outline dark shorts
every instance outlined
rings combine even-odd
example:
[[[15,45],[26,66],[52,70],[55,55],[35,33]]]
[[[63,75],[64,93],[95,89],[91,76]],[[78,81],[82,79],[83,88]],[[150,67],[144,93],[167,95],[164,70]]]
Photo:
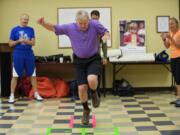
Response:
[[[180,57],[176,58],[172,58],[171,61],[171,67],[172,73],[174,77],[175,81],[177,85],[180,85]]]
[[[102,67],[101,58],[99,54],[97,54],[89,58],[78,58],[77,56],[73,55],[74,62],[76,74],[76,78],[78,85],[84,84],[88,84],[87,77],[89,75],[95,75],[100,76],[102,71]]]

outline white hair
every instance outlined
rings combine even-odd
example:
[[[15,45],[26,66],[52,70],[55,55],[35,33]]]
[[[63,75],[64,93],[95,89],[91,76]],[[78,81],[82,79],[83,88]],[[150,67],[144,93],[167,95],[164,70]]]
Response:
[[[25,13],[23,13],[20,15],[20,19],[25,17],[29,18],[29,15]]]
[[[76,14],[76,20],[89,20],[89,16],[88,12],[83,10],[79,10]]]

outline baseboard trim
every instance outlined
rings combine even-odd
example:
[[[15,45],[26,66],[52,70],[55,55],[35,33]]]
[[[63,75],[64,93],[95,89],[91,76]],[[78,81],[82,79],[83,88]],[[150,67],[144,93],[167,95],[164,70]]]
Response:
[[[153,92],[166,91],[170,91],[175,92],[176,88],[174,87],[134,87],[135,94],[136,93],[137,93],[141,92],[139,93],[144,92]],[[101,91],[103,95],[105,91],[105,95],[108,94],[112,94],[112,92],[113,88],[105,88],[104,92],[102,88],[101,87]]]
[[[170,91],[175,90],[175,87],[135,87],[134,90],[148,91]]]

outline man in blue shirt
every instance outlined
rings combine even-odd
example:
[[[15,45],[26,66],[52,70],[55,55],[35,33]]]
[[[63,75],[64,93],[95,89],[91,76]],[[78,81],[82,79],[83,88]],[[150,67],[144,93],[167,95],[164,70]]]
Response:
[[[29,27],[28,25],[29,19],[29,15],[25,14],[22,14],[20,18],[20,25],[15,27],[11,30],[10,38],[9,42],[9,46],[14,48],[13,53],[13,73],[11,83],[11,94],[9,98],[9,103],[15,103],[14,94],[16,88],[17,82],[18,77],[22,77],[25,70],[26,76],[31,76],[31,81],[34,92],[35,90],[34,96],[36,100],[41,101],[43,100],[41,96],[39,94],[37,90],[37,86],[35,68],[35,61],[34,54],[32,48],[35,44],[35,36],[33,28]]]
[[[82,124],[88,124],[89,120],[90,110],[88,106],[88,97],[87,90],[88,92],[88,87],[93,90],[92,95],[92,103],[94,107],[98,107],[100,104],[100,100],[97,93],[98,79],[98,77],[101,73],[102,66],[101,62],[101,58],[99,54],[99,49],[98,36],[99,36],[103,37],[101,38],[106,41],[109,37],[109,33],[107,29],[97,21],[95,20],[90,20],[89,17],[88,13],[85,11],[81,10],[77,12],[76,17],[76,22],[62,25],[56,25],[46,22],[43,17],[38,20],[38,23],[47,29],[56,33],[56,35],[67,35],[70,39],[73,51],[73,56],[76,74],[76,78],[78,83],[78,88],[79,96],[83,106],[83,109]]]

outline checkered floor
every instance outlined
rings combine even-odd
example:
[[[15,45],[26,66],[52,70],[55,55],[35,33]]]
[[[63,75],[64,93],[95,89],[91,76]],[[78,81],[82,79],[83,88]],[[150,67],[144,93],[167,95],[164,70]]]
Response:
[[[96,127],[93,128],[91,118],[91,124],[87,126],[82,126],[80,120],[82,112],[82,107],[80,101],[73,101],[69,98],[55,99],[46,99],[42,102],[38,102],[34,100],[20,99],[14,104],[8,104],[7,99],[0,98],[0,135],[180,135],[180,108],[173,107],[175,106],[168,103],[176,98],[175,97],[174,94],[169,92],[163,92],[159,93],[155,92],[153,93],[147,93],[137,94],[133,97],[121,97],[109,95],[101,99],[101,104],[100,108],[96,109],[92,109],[91,117],[94,116],[96,117]],[[74,116],[74,123],[72,128],[69,127],[69,124],[71,116]],[[91,101],[89,101],[89,105],[91,106]]]

